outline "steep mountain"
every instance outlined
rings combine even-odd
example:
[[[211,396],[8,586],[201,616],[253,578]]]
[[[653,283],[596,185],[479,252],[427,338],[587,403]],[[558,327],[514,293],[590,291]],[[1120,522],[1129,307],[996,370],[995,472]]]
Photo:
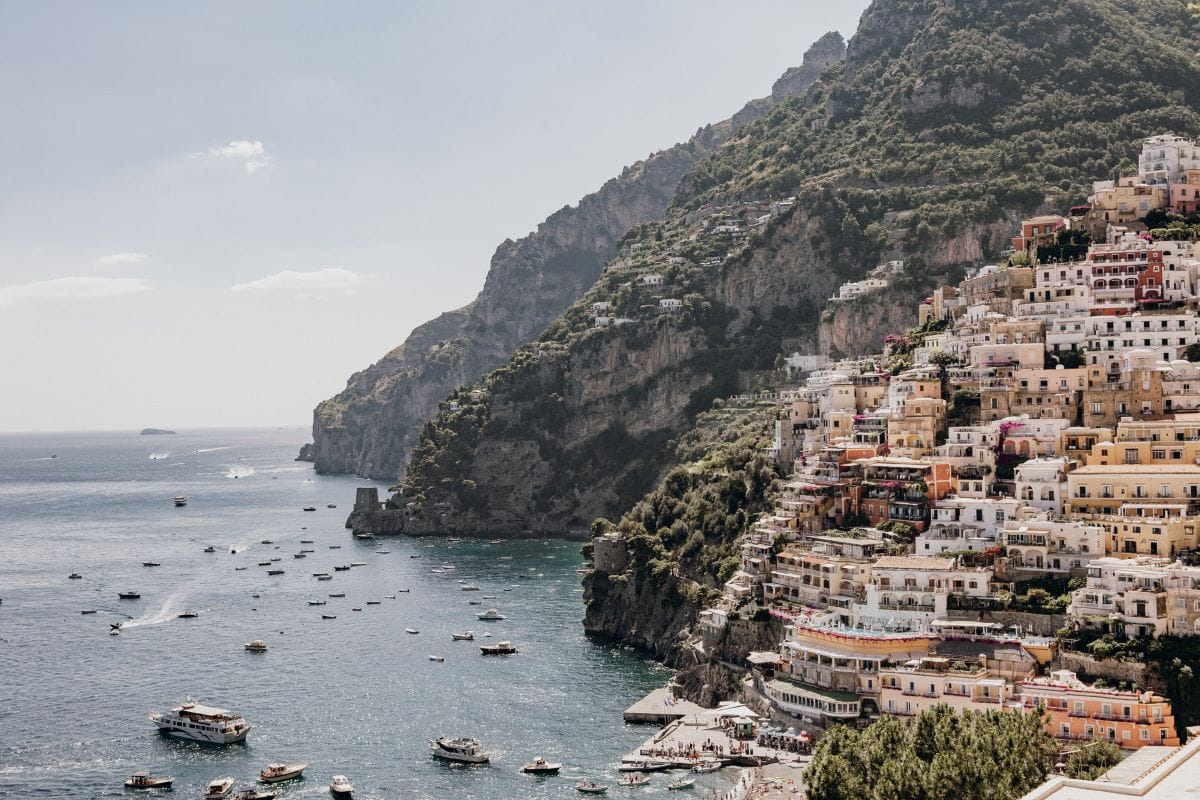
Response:
[[[687,142],[657,153],[629,167],[596,192],[550,216],[535,232],[518,241],[506,241],[495,250],[483,289],[470,305],[445,313],[415,329],[403,344],[367,369],[352,375],[343,391],[314,409],[313,444],[301,450],[301,459],[314,461],[319,473],[353,473],[383,480],[397,479],[402,473],[422,426],[450,392],[504,363],[518,346],[531,340],[591,287],[604,264],[616,254],[617,239],[635,225],[662,217],[683,175],[744,125],[761,117],[778,102],[804,92],[823,68],[845,56],[845,43],[836,32],[823,37],[805,54],[802,66],[788,72],[768,97],[750,103],[729,120],[702,128]]]

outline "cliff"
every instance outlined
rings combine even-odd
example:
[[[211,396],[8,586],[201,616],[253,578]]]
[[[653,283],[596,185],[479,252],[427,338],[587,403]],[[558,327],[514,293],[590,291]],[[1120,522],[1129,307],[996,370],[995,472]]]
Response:
[[[633,226],[662,217],[683,175],[743,126],[764,116],[778,101],[802,94],[825,66],[844,56],[845,45],[838,33],[824,36],[805,54],[803,63],[780,79],[769,98],[751,102],[729,120],[702,128],[690,139],[626,168],[598,191],[552,215],[527,237],[501,243],[493,256],[483,289],[473,302],[416,327],[403,344],[370,367],[352,375],[343,391],[314,409],[313,444],[301,451],[299,459],[313,461],[319,473],[350,473],[389,481],[401,477],[424,422],[436,412],[439,402],[458,386],[469,384],[505,362],[518,346],[530,341],[592,286],[604,264],[615,255],[618,238]]]

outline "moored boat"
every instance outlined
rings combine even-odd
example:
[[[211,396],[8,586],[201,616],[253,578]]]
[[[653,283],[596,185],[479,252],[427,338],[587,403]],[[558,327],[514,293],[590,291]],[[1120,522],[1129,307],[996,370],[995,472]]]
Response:
[[[575,785],[578,792],[590,794],[602,794],[607,792],[608,786],[584,779]]]
[[[141,596],[139,592],[133,591],[126,591],[120,592],[118,594],[119,599],[140,599]]]
[[[173,501],[175,506],[178,507],[186,506],[188,499],[185,495],[180,495],[174,497]]]
[[[246,651],[259,653],[267,651],[268,647],[264,640],[255,640],[245,644],[244,647]]]
[[[530,774],[557,774],[562,768],[562,763],[547,762],[544,758],[539,756],[534,759],[534,761],[525,764],[522,768],[522,772]]]
[[[719,761],[707,759],[703,759],[694,766],[692,771],[698,774],[707,774],[719,771],[723,767]]]
[[[444,737],[439,737],[438,739],[429,741],[429,746],[434,757],[446,760],[468,763],[487,763],[490,759],[490,754],[484,751],[479,741],[472,739]]]
[[[635,787],[648,784],[651,780],[649,776],[643,774],[633,773],[626,773],[624,777],[617,784],[624,787]]]
[[[307,763],[291,763],[287,764],[279,763],[274,763],[269,765],[260,772],[260,781],[267,783],[277,783],[302,777],[304,769],[308,766]]]
[[[493,645],[480,645],[481,655],[506,655],[518,653],[516,646],[506,640]]]
[[[235,779],[232,777],[223,777],[214,780],[208,783],[203,796],[205,800],[219,800],[223,798],[227,798],[232,794],[235,784]]]
[[[667,790],[677,790],[690,789],[695,783],[695,778],[682,778],[667,784]]]
[[[224,709],[202,705],[189,700],[167,712],[152,713],[149,718],[159,729],[161,733],[172,737],[217,744],[227,744],[244,741],[251,727],[241,715]]]
[[[477,619],[488,621],[497,621],[504,620],[505,616],[501,614],[495,609],[489,609],[477,615]]]
[[[472,631],[466,631],[462,632],[451,632],[452,640],[470,641],[475,639]]]
[[[171,787],[175,778],[168,776],[154,776],[147,772],[136,772],[123,782],[126,788],[137,789],[166,789]]]
[[[78,573],[74,572],[73,572],[68,575],[68,578],[73,580],[82,578],[82,575]]]
[[[273,800],[278,796],[276,792],[258,789],[257,787],[250,786],[241,787],[231,796],[230,800]]]

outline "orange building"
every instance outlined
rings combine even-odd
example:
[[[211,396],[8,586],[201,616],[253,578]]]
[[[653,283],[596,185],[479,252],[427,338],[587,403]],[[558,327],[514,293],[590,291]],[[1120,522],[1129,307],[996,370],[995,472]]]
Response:
[[[1021,694],[1026,709],[1031,710],[1041,706],[1047,715],[1046,731],[1056,738],[1066,740],[1105,740],[1125,749],[1134,749],[1149,745],[1179,746],[1170,700],[1149,691],[1125,691],[1095,687],[1082,683],[1072,671],[1060,670],[1051,673],[1049,677],[1024,680],[1021,685]]]

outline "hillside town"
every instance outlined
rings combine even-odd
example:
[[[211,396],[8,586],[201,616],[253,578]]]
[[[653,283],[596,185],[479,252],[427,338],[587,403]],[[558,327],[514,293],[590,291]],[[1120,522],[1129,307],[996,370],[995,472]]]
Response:
[[[814,735],[834,722],[863,726],[885,714],[910,718],[936,703],[964,710],[1043,709],[1047,733],[1063,741],[1106,740],[1124,749],[1180,744],[1170,699],[1143,686],[1135,670],[1125,679],[1081,679],[1102,672],[1103,649],[1066,654],[1061,641],[1068,634],[1115,641],[1167,635],[1200,635],[1200,261],[1193,229],[1160,221],[1195,213],[1200,205],[1200,147],[1178,136],[1162,135],[1144,140],[1137,175],[1095,184],[1089,204],[1021,222],[1004,263],[977,268],[958,284],[939,287],[919,304],[917,329],[888,336],[874,356],[833,361],[814,354],[792,353],[788,365],[807,372],[804,385],[771,396],[782,407],[769,451],[788,478],[774,510],[758,520],[742,545],[740,569],[724,584],[722,601],[702,613],[695,648],[713,650],[750,618],[776,618],[787,633],[776,649],[750,653],[746,695],[762,715]],[[893,261],[840,288],[835,303],[882,291],[902,265]],[[596,540],[595,569],[616,569],[621,554],[616,533]]]

